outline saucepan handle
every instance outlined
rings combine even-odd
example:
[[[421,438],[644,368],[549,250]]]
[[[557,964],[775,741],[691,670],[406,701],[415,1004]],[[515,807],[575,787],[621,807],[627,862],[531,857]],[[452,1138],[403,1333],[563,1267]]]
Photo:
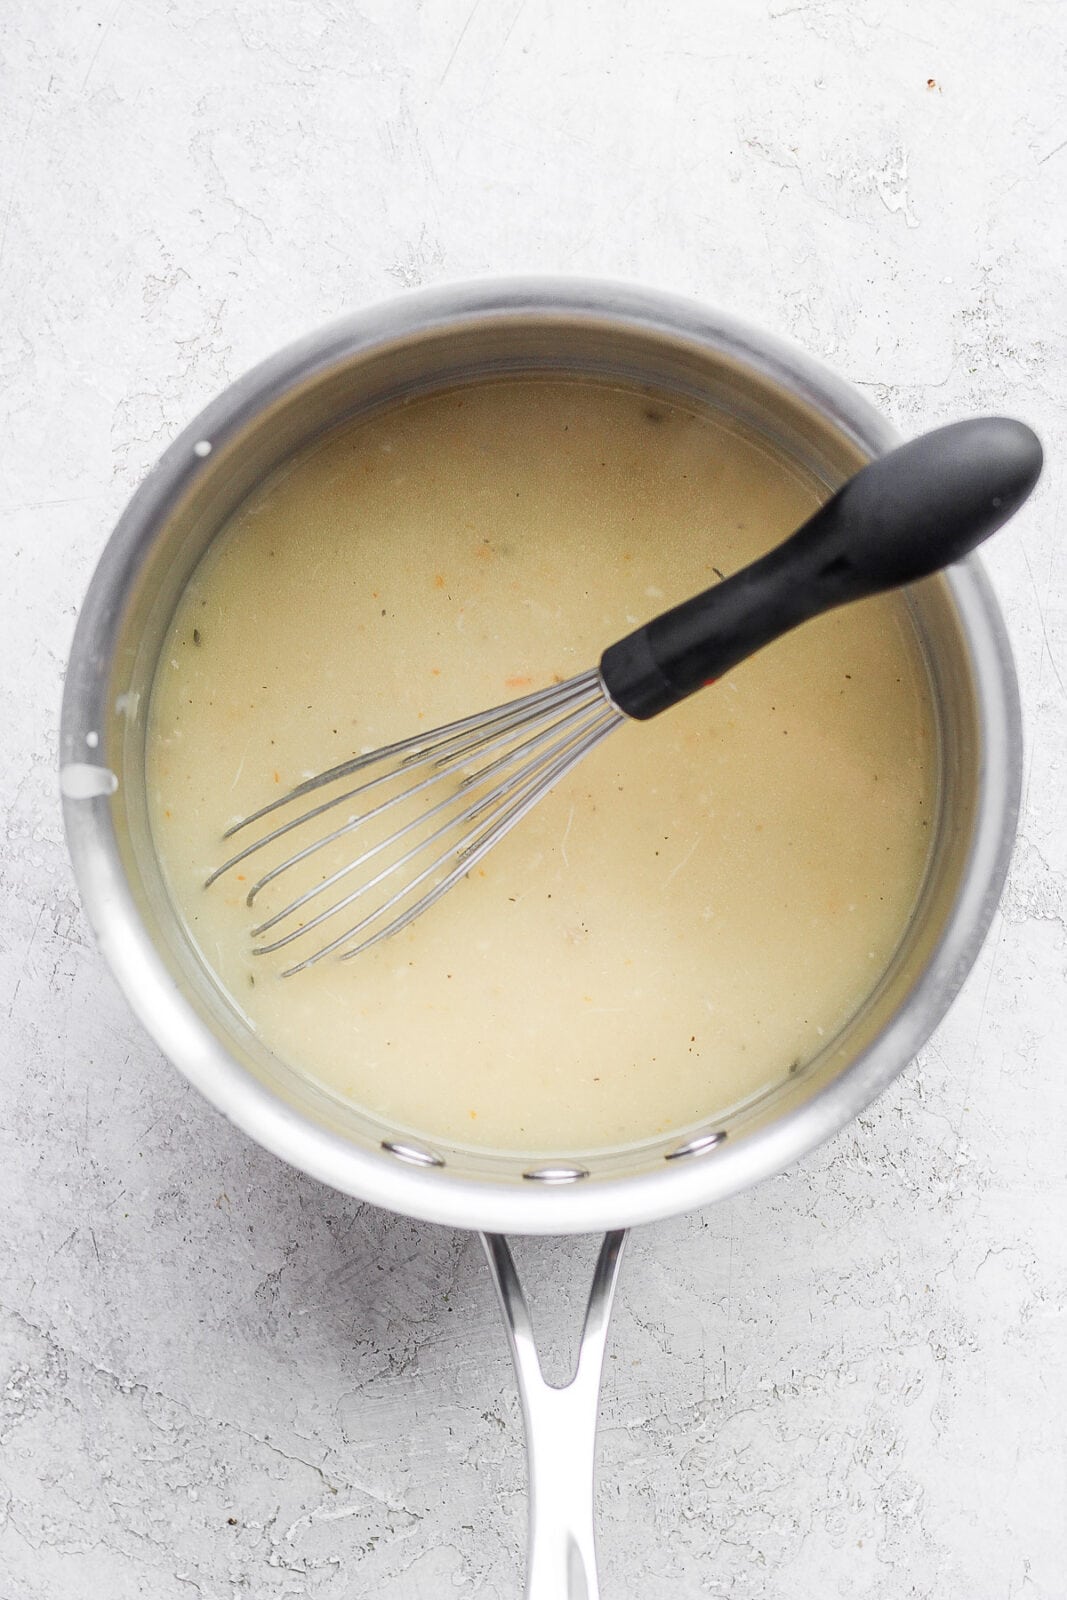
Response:
[[[525,1600],[598,1600],[593,1501],[597,1412],[609,1321],[626,1233],[621,1230],[606,1234],[595,1269],[574,1376],[565,1386],[553,1386],[544,1379],[536,1348],[529,1309],[506,1238],[487,1233],[481,1236],[499,1299],[513,1357],[525,1423],[529,1481],[528,1565]]]

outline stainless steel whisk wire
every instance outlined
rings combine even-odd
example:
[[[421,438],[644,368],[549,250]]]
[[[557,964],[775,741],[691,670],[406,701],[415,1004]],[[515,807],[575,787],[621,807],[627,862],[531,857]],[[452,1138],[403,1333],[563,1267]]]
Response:
[[[440,824],[351,890],[273,940],[255,947],[254,954],[269,954],[309,934],[376,889],[389,884],[384,900],[283,973],[287,977],[338,951],[346,961],[401,930],[445,894],[580,761],[617,726],[628,720],[610,701],[596,668],[565,682],[354,758],[302,783],[226,830],[226,839],[324,787],[360,772],[383,766],[381,773],[280,823],[230,857],[206,879],[205,887],[273,842],[343,804],[367,795],[403,775],[429,769],[428,775],[349,817],[345,822],[275,864],[252,885],[245,898],[249,907],[267,885],[335,842],[422,795],[431,797],[445,779],[457,778],[449,792],[252,928],[257,940],[295,916],[348,877],[382,858],[440,816]],[[389,881],[415,864],[418,869],[395,889]],[[474,761],[504,747],[487,765],[468,771]],[[474,790],[477,796],[451,815],[449,811]],[[426,883],[428,887],[415,901],[396,909]],[[487,792],[480,792],[493,777],[498,779]],[[425,866],[427,851],[437,848]]]

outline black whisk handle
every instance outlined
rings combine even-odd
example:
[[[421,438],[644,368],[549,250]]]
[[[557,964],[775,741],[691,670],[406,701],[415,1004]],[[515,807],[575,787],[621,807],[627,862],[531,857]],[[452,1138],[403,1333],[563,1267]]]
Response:
[[[1028,497],[1042,471],[1042,445],[1029,427],[1012,419],[992,417],[968,420],[937,429],[872,462],[849,481],[782,545],[712,588],[670,610],[606,650],[599,664],[602,681],[616,707],[642,721],[680,701],[765,645],[822,611],[920,579],[961,558],[1007,521]]]

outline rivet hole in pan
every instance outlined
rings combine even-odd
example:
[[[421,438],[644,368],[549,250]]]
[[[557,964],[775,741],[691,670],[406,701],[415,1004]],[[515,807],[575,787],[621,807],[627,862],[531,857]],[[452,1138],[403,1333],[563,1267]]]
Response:
[[[445,1163],[444,1158],[423,1146],[409,1142],[382,1140],[381,1147],[400,1160],[411,1165],[426,1167],[444,1167]]]
[[[558,1164],[527,1170],[522,1174],[525,1179],[552,1184],[568,1183],[577,1181],[588,1176],[588,1170],[579,1166]]]
[[[680,1145],[666,1154],[665,1159],[669,1161],[706,1153],[721,1144],[726,1139],[726,1133],[722,1129],[712,1132],[700,1134]]]

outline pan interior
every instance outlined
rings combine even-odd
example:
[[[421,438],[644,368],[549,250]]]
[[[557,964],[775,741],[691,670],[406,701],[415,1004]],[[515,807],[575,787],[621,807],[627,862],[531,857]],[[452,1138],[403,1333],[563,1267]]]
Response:
[[[237,1059],[284,1101],[352,1142],[408,1162],[440,1161],[449,1175],[500,1178],[534,1171],[561,1182],[580,1172],[616,1176],[649,1169],[668,1159],[695,1159],[796,1107],[844,1070],[899,1009],[935,943],[963,864],[977,741],[971,685],[959,668],[959,632],[947,586],[939,579],[920,586],[908,599],[909,615],[936,716],[936,801],[928,866],[912,917],[878,984],[837,1033],[776,1082],[713,1108],[714,1113],[599,1147],[582,1140],[511,1151],[458,1136],[361,1109],[344,1093],[295,1071],[253,1028],[229,989],[211,978],[161,873],[150,826],[146,778],[149,690],[183,591],[229,517],[279,466],[348,425],[416,398],[529,379],[607,384],[648,406],[708,411],[782,458],[815,495],[828,493],[861,464],[859,448],[786,388],[729,360],[642,335],[587,327],[512,328],[427,336],[420,345],[344,364],[296,387],[267,414],[215,441],[180,503],[169,510],[127,610],[112,685],[113,720],[108,742],[121,783],[112,805],[127,872],[142,913],[180,986]]]

